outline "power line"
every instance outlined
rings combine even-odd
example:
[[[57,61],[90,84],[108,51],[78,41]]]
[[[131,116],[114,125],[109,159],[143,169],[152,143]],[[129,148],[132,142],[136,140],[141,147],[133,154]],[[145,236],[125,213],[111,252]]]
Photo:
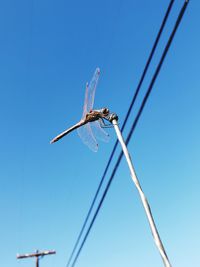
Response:
[[[178,27],[184,14],[188,4],[189,0],[185,0],[185,1],[180,11],[174,27],[166,45],[162,55],[152,79],[144,98],[136,117],[133,123],[125,143],[126,143],[127,146],[129,142],[133,132],[141,115],[147,100],[150,94],[157,77],[159,73],[170,46],[172,42]],[[86,233],[72,264],[71,267],[74,267],[82,249],[89,234],[96,218],[105,198],[115,174],[118,168],[121,161],[123,155],[123,151],[122,150],[115,165],[112,173],[105,189],[101,199],[93,217]]]
[[[147,61],[144,68],[140,79],[138,84],[134,95],[128,110],[124,121],[121,129],[122,133],[124,129],[131,112],[132,109],[135,103],[137,97],[141,88],[141,86],[145,77],[150,64],[153,56],[156,49],[162,33],[164,28],[170,12],[174,2],[174,0],[171,0],[169,4],[165,14],[159,30]],[[118,140],[117,139],[114,146],[108,161],[102,177],[99,184],[96,192],[91,204],[88,212],[75,244],[66,266],[68,267],[74,254],[79,242],[84,230],[89,218],[95,203],[98,195],[103,183],[109,167],[112,160],[118,144]]]

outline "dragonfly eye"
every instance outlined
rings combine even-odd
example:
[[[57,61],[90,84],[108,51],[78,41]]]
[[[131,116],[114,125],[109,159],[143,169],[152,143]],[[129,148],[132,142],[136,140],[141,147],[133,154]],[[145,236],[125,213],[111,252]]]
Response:
[[[105,115],[109,113],[109,110],[106,108],[105,107],[102,111],[104,115],[105,113]]]

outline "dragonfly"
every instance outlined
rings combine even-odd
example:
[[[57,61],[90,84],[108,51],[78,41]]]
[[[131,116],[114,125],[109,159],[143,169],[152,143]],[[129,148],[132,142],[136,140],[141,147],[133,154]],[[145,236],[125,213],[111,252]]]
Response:
[[[110,112],[108,108],[102,108],[97,110],[93,110],[94,101],[95,95],[96,90],[100,74],[100,69],[97,67],[89,84],[87,82],[86,84],[85,97],[82,117],[80,121],[71,127],[61,133],[52,139],[50,143],[56,142],[74,130],[77,129],[79,137],[80,137],[84,144],[88,146],[92,151],[97,152],[98,148],[98,143],[96,138],[103,141],[108,142],[109,140],[109,135],[103,128],[111,126],[106,124],[104,120],[110,121]]]

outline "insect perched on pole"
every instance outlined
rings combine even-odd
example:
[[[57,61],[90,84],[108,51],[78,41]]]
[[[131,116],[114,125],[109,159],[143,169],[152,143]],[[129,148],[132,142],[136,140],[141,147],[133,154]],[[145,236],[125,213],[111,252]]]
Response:
[[[102,128],[102,127],[109,126],[105,124],[104,120],[109,121],[110,124],[114,126],[115,131],[122,148],[121,156],[124,154],[126,160],[131,174],[132,179],[138,191],[146,214],[150,227],[155,243],[163,260],[165,267],[171,267],[170,263],[161,240],[157,229],[154,221],[150,206],[143,192],[138,179],[135,172],[132,161],[125,142],[122,136],[122,134],[118,125],[118,116],[114,113],[110,113],[109,108],[103,108],[99,110],[92,110],[94,102],[94,97],[97,84],[100,72],[98,68],[97,68],[91,81],[86,87],[85,99],[83,111],[83,116],[81,120],[76,124],[70,128],[60,134],[54,138],[51,142],[52,143],[57,141],[72,131],[78,128],[78,133],[81,138],[85,144],[89,146],[93,151],[97,151],[98,145],[95,138],[92,132],[91,127],[94,122],[102,134],[106,134]],[[74,266],[76,259],[72,265]]]

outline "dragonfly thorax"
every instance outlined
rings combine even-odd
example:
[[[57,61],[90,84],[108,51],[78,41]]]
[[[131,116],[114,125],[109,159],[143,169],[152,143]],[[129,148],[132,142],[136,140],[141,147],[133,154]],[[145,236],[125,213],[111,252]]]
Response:
[[[109,109],[107,108],[101,108],[103,109],[96,110],[92,110],[88,112],[85,116],[85,122],[90,122],[95,121],[101,118],[106,118],[109,114]]]

